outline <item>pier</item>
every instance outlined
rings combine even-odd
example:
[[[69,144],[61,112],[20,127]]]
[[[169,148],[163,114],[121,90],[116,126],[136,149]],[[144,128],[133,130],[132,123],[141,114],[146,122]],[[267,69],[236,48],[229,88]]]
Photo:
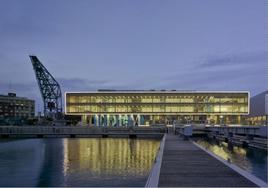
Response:
[[[233,127],[229,126],[229,127],[225,126],[222,126],[218,127],[207,127],[206,129],[207,137],[221,141],[224,141],[234,145],[243,146],[261,149],[267,150],[267,126],[244,126],[236,127],[238,126]]]
[[[188,133],[188,136],[205,136],[209,137],[209,138],[217,140],[226,142],[231,144],[234,145],[242,146],[267,150],[267,126],[233,126],[210,126],[208,127],[204,125],[193,125],[189,126],[183,125],[176,125],[175,127],[174,125],[174,130],[175,134],[180,134],[184,135]],[[190,135],[189,135],[189,131],[187,131],[190,127],[190,131]]]
[[[167,134],[166,137],[164,146],[158,183],[159,184],[155,186],[164,187],[257,187],[257,185],[240,174],[234,170],[224,164],[195,145],[189,140],[185,140],[177,135]]]

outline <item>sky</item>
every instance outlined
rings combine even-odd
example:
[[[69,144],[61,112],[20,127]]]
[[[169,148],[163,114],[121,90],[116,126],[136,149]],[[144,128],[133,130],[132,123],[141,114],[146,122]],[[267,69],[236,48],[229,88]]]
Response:
[[[100,89],[162,89],[220,91],[229,90],[243,90],[250,91],[252,96],[268,89],[268,36],[268,24],[267,17],[268,3],[264,0],[126,0],[49,0],[45,1],[37,0],[0,0],[0,94],[6,94],[10,92],[16,92],[18,96],[23,96],[36,100],[36,111],[43,111],[41,97],[33,69],[29,58],[30,54],[36,55],[43,64],[61,85],[62,92],[69,91],[88,91]]]

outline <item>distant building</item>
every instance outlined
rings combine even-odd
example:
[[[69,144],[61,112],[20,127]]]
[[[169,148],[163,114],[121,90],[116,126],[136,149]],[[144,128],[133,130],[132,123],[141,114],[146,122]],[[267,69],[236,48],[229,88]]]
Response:
[[[257,95],[252,97],[250,101],[250,112],[248,117],[247,120],[251,125],[263,125],[267,124],[268,106],[268,91],[265,91]]]
[[[67,92],[65,95],[65,113],[68,115],[81,115],[83,123],[98,126],[106,126],[149,125],[162,124],[185,123],[199,123],[222,124],[241,124],[245,117],[249,112],[249,92],[245,91],[212,91],[182,91],[170,90],[172,91],[162,90],[158,91],[154,90],[97,90],[99,91],[87,92]]]
[[[28,99],[24,97],[17,97],[15,93],[8,93],[8,95],[0,95],[0,118],[33,118],[35,114],[35,101],[33,100]]]

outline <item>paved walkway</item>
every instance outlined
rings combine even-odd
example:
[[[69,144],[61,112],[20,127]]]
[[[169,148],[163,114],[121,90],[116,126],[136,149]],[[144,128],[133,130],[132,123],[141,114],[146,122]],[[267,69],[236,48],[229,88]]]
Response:
[[[158,186],[161,187],[223,187],[256,187],[256,185],[230,168],[200,149],[189,141],[186,141],[176,135],[167,134],[162,161],[161,169],[160,173]]]

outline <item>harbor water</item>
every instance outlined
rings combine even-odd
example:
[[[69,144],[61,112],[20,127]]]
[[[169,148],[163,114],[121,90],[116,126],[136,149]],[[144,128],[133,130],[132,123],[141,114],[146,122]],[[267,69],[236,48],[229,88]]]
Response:
[[[10,139],[4,140],[0,140],[0,186],[53,186],[119,186],[144,186],[158,151],[161,140],[153,139],[139,139],[117,138],[76,138],[72,139],[68,138],[52,138],[50,139],[28,139],[14,140]]]
[[[239,146],[234,146],[225,142],[221,141],[216,141],[211,139],[203,138],[199,138],[195,139],[196,143],[217,155],[218,156],[226,160],[228,160],[229,159],[232,163],[250,173],[262,180],[266,182],[267,182],[267,151],[261,150],[259,149],[247,148]]]

